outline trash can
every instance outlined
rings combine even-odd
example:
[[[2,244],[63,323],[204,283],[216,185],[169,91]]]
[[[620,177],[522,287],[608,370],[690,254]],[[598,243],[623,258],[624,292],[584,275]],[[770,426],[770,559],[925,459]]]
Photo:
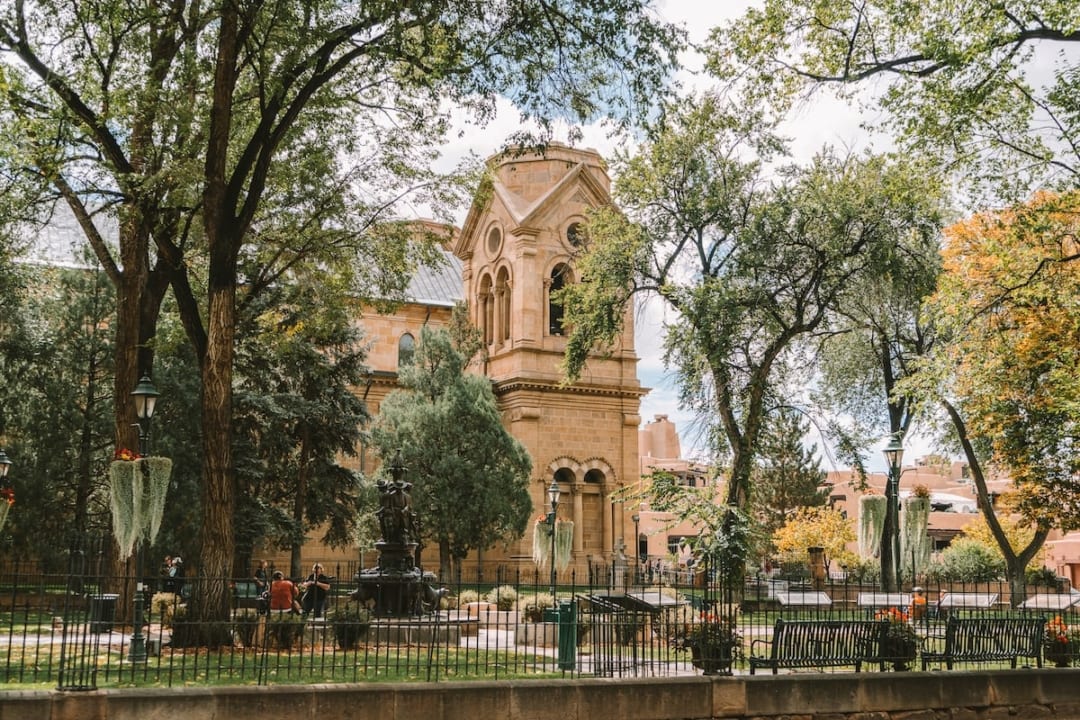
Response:
[[[103,633],[112,631],[115,620],[118,594],[100,594],[89,596],[89,630],[93,633]]]
[[[559,618],[558,649],[557,663],[560,670],[574,670],[576,663],[576,646],[577,642],[576,633],[577,626],[576,615],[577,605],[572,601],[561,601],[558,612]]]

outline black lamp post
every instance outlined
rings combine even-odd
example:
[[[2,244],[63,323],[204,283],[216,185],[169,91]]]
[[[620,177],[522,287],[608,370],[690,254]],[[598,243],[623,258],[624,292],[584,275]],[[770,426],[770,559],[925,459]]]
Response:
[[[904,450],[898,434],[893,434],[889,444],[883,451],[889,470],[886,488],[886,514],[880,553],[883,591],[899,591],[900,573],[899,524],[899,484]]]
[[[4,450],[0,447],[0,481],[2,481],[7,475],[12,463]]]
[[[139,434],[139,455],[147,456],[150,436],[150,426],[159,393],[149,377],[145,375],[140,378],[132,394],[135,400]]]
[[[146,643],[143,634],[144,613],[143,556],[141,535],[136,541],[136,589],[133,604],[133,633],[130,641],[128,659],[132,663],[145,663],[147,659]],[[139,439],[139,455],[145,457],[149,451],[150,425],[159,393],[149,377],[145,375],[140,378],[132,394],[135,401]],[[136,478],[135,482],[140,482],[142,478]]]
[[[556,591],[556,522],[556,516],[561,492],[554,477],[547,491],[548,498],[551,508],[547,519],[551,528],[551,565],[550,576],[551,594],[554,602]]]
[[[634,524],[634,574],[635,582],[639,582],[640,570],[640,540],[639,529],[640,515],[635,513],[631,518]]]

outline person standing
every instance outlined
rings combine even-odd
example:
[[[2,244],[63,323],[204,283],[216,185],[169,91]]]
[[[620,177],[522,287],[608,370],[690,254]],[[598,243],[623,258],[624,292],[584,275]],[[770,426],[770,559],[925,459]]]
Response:
[[[331,580],[323,572],[323,565],[315,563],[312,572],[300,585],[303,592],[303,606],[304,614],[313,613],[314,617],[322,617],[325,611]]]
[[[271,579],[270,575],[269,564],[267,560],[262,559],[254,572],[253,577],[256,587],[256,594],[259,595],[268,591]]]
[[[172,561],[169,575],[174,593],[182,596],[184,583],[184,572],[183,561],[180,556],[174,556]]]
[[[161,592],[174,593],[172,575],[172,556],[166,555],[162,564],[159,570]]]

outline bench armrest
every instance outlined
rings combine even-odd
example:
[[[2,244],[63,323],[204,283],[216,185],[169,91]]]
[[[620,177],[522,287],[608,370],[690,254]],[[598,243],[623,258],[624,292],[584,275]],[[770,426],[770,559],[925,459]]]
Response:
[[[758,638],[751,641],[750,648],[750,655],[755,656],[761,657],[765,654],[758,656],[755,650],[759,645],[767,648],[772,646],[772,640]]]

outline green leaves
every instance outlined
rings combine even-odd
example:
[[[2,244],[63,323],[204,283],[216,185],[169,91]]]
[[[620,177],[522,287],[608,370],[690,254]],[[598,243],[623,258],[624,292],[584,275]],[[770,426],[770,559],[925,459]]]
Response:
[[[489,379],[465,371],[468,356],[458,349],[447,330],[434,330],[424,326],[412,365],[401,368],[399,378],[402,388],[389,394],[381,404],[378,419],[371,433],[372,444],[382,459],[393,457],[398,450],[407,469],[406,480],[414,484],[412,496],[425,538],[438,544],[444,578],[449,576],[451,560],[462,558],[471,550],[487,548],[497,541],[518,538],[524,532],[532,507],[527,485],[533,463],[525,448],[503,427]],[[469,343],[465,352],[471,352],[475,345]]]
[[[1034,0],[992,5],[962,2],[913,3],[900,0],[879,0],[856,4],[835,0],[768,0],[762,9],[753,9],[711,37],[709,69],[722,80],[737,80],[748,97],[765,100],[784,112],[801,93],[825,86],[847,97],[877,104],[889,113],[884,123],[899,133],[907,152],[931,158],[975,188],[1013,199],[1027,195],[1034,188],[1059,185],[1075,186],[1078,173],[1076,96],[1077,64],[1068,52],[1052,63],[1050,53],[1061,43],[1077,43],[1075,7],[1061,0]]]

